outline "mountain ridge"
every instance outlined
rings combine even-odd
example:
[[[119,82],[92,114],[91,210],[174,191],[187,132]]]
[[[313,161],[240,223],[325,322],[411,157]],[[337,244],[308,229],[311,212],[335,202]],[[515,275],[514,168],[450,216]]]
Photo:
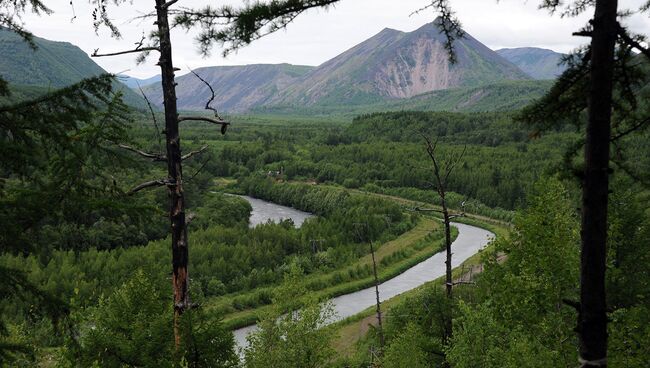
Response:
[[[213,105],[222,111],[241,112],[264,106],[293,106],[300,107],[316,105],[353,104],[369,104],[408,98],[424,93],[451,88],[476,86],[510,80],[525,80],[532,79],[517,67],[468,34],[454,43],[458,62],[450,65],[444,43],[444,38],[434,21],[409,32],[385,28],[373,36],[315,67],[286,64],[256,64],[241,66],[206,67],[195,70],[215,87],[216,97]],[[176,78],[179,108],[188,110],[202,109],[210,96],[208,88],[190,73]],[[152,101],[160,106],[162,95],[161,86],[151,85],[144,88]]]
[[[98,65],[82,50],[77,46],[69,42],[53,41],[38,37],[33,38],[38,49],[33,50],[20,36],[13,32],[4,28],[0,28],[0,75],[12,85],[28,88],[34,93],[40,89],[28,87],[43,87],[45,92],[48,88],[60,88],[77,82],[83,79],[105,73],[107,72]],[[114,90],[121,91],[125,102],[135,108],[145,109],[144,100],[125,85],[116,80],[114,84]]]
[[[504,48],[495,51],[497,53],[517,66],[523,71],[534,79],[543,80],[548,80],[557,78],[567,67],[559,64],[565,55],[549,49],[534,47],[520,47],[518,48]]]

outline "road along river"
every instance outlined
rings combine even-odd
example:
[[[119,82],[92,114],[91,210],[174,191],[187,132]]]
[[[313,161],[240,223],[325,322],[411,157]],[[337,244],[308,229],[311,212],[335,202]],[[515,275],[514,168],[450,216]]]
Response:
[[[445,252],[440,252],[391,279],[379,284],[380,300],[384,301],[417,287],[427,282],[432,281],[444,275],[445,271]],[[458,223],[451,224],[458,229],[458,236],[452,244],[452,267],[456,267],[486,246],[494,236],[491,232],[474,226]],[[291,218],[297,226],[313,215],[301,211],[253,198],[244,196],[251,204],[253,208],[253,213],[251,217],[251,226],[268,221],[269,218],[276,222],[278,218]],[[337,316],[332,322],[352,316],[375,304],[375,286],[331,299]],[[247,346],[246,336],[257,329],[256,324],[233,331],[237,346],[241,348]],[[290,215],[296,214],[295,218]]]

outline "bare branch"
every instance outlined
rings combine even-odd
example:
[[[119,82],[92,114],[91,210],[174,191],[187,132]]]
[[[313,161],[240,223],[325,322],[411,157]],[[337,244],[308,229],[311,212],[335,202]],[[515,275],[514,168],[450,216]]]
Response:
[[[434,212],[443,213],[443,211],[442,210],[427,208],[422,208],[416,207],[415,206],[414,211],[421,212]]]
[[[210,158],[209,158],[196,170],[197,171],[193,174],[187,179],[184,181],[188,182],[192,181],[204,168],[210,160]]]
[[[204,109],[213,111],[216,118],[223,120],[219,115],[217,109],[210,106],[210,105],[215,98],[215,94],[214,90],[210,84],[193,70],[189,68],[191,73],[195,76],[208,87],[211,93],[211,97],[210,98],[206,103]]]
[[[126,54],[131,53],[144,52],[145,54],[139,56],[137,60],[143,59],[147,56],[150,51],[161,51],[158,47],[151,46],[143,47],[146,39],[144,31],[141,38],[138,42],[133,43],[136,45],[135,49],[131,50],[117,52],[113,53],[101,54],[98,53],[99,49],[95,49],[92,55],[90,56],[95,57],[99,57],[112,56]]]
[[[144,92],[139,83],[140,82],[136,82],[139,89],[148,106],[152,119],[156,132],[156,136],[158,140],[158,149],[162,151],[162,144],[160,132],[154,110],[150,101]]]
[[[181,159],[183,161],[188,159],[192,157],[205,151],[208,147],[207,145],[205,146],[204,146],[198,150],[189,152],[188,154],[182,156]]]
[[[201,121],[208,122],[214,124],[221,125],[221,133],[225,135],[227,128],[231,123],[224,120],[218,117],[217,119],[213,118],[197,116],[179,116],[178,121],[179,123],[185,121]]]
[[[621,132],[614,136],[610,138],[610,142],[614,142],[623,137],[641,128],[645,125],[649,123],[650,123],[650,117],[645,118],[647,119],[642,120],[628,129],[622,132]]]
[[[468,145],[465,145],[462,152],[458,156],[450,158],[447,165],[443,184],[446,187],[447,182],[450,175],[457,164],[460,163],[466,152],[467,146]]]
[[[167,179],[158,179],[160,180],[155,180],[143,183],[133,188],[126,193],[130,196],[141,190],[148,188],[164,186],[168,185],[172,185],[175,184]]]
[[[91,57],[100,57],[113,56],[132,53],[144,52],[155,51],[159,51],[159,47],[141,47],[143,48],[138,48],[131,50],[116,52],[112,53],[100,54],[98,53],[99,49],[95,49],[93,53],[92,52]]]
[[[148,158],[155,162],[166,161],[167,157],[164,155],[160,154],[156,154],[142,151],[127,145],[122,144],[118,144],[119,147],[130,151],[138,154],[146,158]]]
[[[642,53],[649,59],[650,59],[650,50],[644,47],[638,42],[628,35],[624,28],[620,26],[620,23],[618,26],[618,31],[617,31],[619,36],[624,42],[633,47],[637,49]]]
[[[455,39],[461,39],[465,37],[465,33],[462,29],[459,19],[456,17],[447,0],[430,0],[431,3],[411,13],[409,16],[421,13],[423,11],[432,8],[440,14],[440,16],[435,23],[436,27],[444,34],[445,38],[444,46],[448,54],[448,59],[451,64],[455,64],[457,60],[454,44]]]
[[[174,4],[179,0],[171,0],[162,5],[162,9],[166,9],[170,7],[170,6]]]
[[[592,32],[587,30],[581,30],[583,31],[573,32],[572,34],[573,36],[584,37],[590,37],[592,36]]]

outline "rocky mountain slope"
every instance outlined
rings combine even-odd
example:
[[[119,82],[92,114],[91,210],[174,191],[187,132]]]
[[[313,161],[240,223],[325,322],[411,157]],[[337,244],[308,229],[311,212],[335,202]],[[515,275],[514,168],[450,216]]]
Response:
[[[527,80],[531,77],[468,34],[454,43],[458,62],[452,65],[443,46],[444,38],[435,23],[426,24],[413,32],[403,32],[387,28],[370,38],[317,67],[293,66],[288,64],[211,67],[198,69],[197,73],[215,87],[216,95],[214,106],[224,111],[239,112],[262,106],[281,106],[286,108],[311,106],[367,104],[409,98],[423,93],[457,87],[469,87],[511,80]],[[188,74],[178,78],[178,100],[180,109],[202,109],[209,96],[209,89],[193,75]],[[160,103],[162,94],[159,86],[151,85],[146,88],[146,92],[155,103]]]
[[[444,37],[434,23],[429,23],[412,32],[403,32],[391,29],[384,29],[378,34],[321,65],[290,86],[288,90],[272,101],[276,104],[285,104],[310,105],[317,104],[364,103],[389,99],[406,98],[428,92],[456,87],[475,86],[482,84],[506,80],[521,80],[530,79],[523,72],[468,34],[464,39],[458,40],[454,43],[458,61],[455,65],[449,63],[447,53],[443,46]]]
[[[299,66],[288,64],[251,64],[253,65],[206,67],[193,70],[202,78],[208,81],[215,90],[216,98],[211,105],[221,111],[244,111],[268,103],[275,96],[313,68],[309,66]],[[211,95],[208,86],[191,73],[175,78],[178,85],[176,91],[179,109],[192,110],[203,109]],[[160,84],[153,84],[143,88],[151,102],[162,105],[162,90]]]

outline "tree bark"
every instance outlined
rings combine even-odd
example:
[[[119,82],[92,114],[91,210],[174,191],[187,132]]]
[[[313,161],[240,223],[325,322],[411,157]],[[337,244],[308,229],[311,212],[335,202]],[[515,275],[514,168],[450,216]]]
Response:
[[[585,148],[585,168],[582,195],[581,251],[580,312],[578,318],[578,326],[580,361],[582,367],[605,367],[607,363],[607,322],[605,285],[609,164],[609,143],[611,131],[611,122],[614,52],[617,30],[617,0],[597,0],[592,24],[593,28],[591,44],[591,74]]]
[[[169,212],[172,240],[172,261],[173,271],[172,276],[174,308],[174,329],[175,347],[179,347],[181,342],[180,317],[189,306],[189,280],[187,267],[188,263],[188,244],[185,214],[185,208],[183,188],[182,165],[182,159],[179,132],[179,127],[174,76],[174,68],[172,60],[172,50],[167,8],[164,0],[156,0],[157,25],[159,34],[160,58],[158,64],[161,69],[164,105],[166,145],[169,186],[170,207]]]
[[[380,354],[384,353],[383,352],[385,340],[384,339],[382,320],[381,307],[380,301],[379,286],[379,281],[377,271],[376,261],[375,256],[374,246],[372,241],[370,241],[370,246],[373,265],[373,271],[375,287],[376,297],[376,311],[378,323],[378,327],[380,342]]]
[[[445,198],[445,193],[444,189],[439,183],[439,195],[441,199],[441,203],[445,232],[446,259],[445,263],[446,267],[446,276],[445,280],[446,288],[446,296],[451,306],[452,294],[452,271],[451,260],[452,256],[451,249],[451,241],[450,218]],[[451,315],[445,319],[444,334],[444,341],[448,342],[452,335],[452,324]],[[449,311],[452,311],[450,306]]]

